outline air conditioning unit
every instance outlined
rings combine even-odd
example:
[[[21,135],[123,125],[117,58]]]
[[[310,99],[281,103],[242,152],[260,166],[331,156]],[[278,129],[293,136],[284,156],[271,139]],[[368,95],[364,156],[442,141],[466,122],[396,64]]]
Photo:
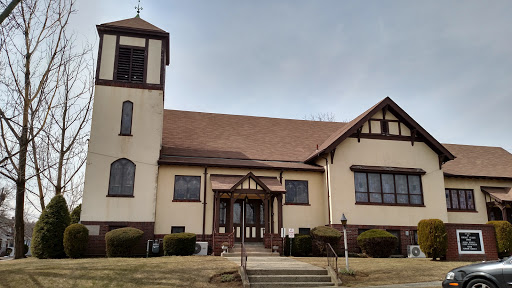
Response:
[[[196,242],[195,247],[194,255],[207,255],[208,249],[208,242]]]
[[[407,246],[408,256],[410,258],[426,258],[425,254],[422,252],[419,246],[420,245],[409,245]]]

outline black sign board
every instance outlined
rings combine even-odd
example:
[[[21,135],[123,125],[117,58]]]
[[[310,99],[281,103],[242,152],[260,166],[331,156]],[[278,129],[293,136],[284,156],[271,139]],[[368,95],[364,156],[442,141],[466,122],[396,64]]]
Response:
[[[482,250],[482,242],[480,238],[480,233],[474,232],[459,232],[460,246],[461,251],[468,252],[481,252]]]

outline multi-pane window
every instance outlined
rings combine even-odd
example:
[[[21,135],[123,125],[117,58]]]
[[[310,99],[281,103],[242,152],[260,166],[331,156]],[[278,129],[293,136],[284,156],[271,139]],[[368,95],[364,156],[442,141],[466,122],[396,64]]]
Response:
[[[131,135],[132,120],[133,108],[133,103],[130,101],[124,101],[122,107],[121,128],[120,135]]]
[[[446,204],[448,210],[470,210],[474,211],[475,210],[473,190],[467,189],[445,189]]]
[[[141,83],[143,83],[144,72],[145,62],[145,48],[125,47],[119,47],[118,54],[116,74],[116,80],[119,81]]]
[[[293,204],[307,204],[309,203],[308,198],[308,181],[294,180],[286,180],[285,182],[285,186],[286,192],[285,197],[286,203]]]
[[[117,160],[111,164],[110,177],[108,195],[121,196],[132,196],[133,194],[134,181],[135,171],[135,164],[131,161],[125,158]]]
[[[421,179],[419,175],[390,174],[384,173],[378,173],[354,172],[355,183],[356,201],[358,203],[365,203],[388,204],[392,205],[396,204],[403,205],[423,205],[423,199],[421,183]]]
[[[171,229],[171,234],[180,233],[186,232],[185,231],[185,226],[172,226]]]
[[[193,200],[200,201],[200,184],[201,176],[175,176],[174,196],[174,200]]]

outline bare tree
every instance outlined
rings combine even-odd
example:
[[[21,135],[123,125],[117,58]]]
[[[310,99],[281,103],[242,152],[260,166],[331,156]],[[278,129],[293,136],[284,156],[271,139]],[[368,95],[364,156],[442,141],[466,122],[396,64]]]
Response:
[[[331,112],[320,112],[316,114],[312,114],[304,116],[303,120],[316,121],[331,122],[335,122],[336,120],[335,114],[334,114]]]
[[[7,212],[11,210],[11,208],[9,204],[12,199],[13,193],[12,189],[11,189],[7,187],[0,187],[0,217],[5,217],[7,216]]]
[[[1,49],[4,72],[0,76],[0,87],[3,99],[0,105],[0,140],[3,146],[2,155],[8,159],[1,168],[0,174],[16,183],[15,234],[15,259],[23,258],[24,232],[24,207],[26,187],[26,181],[32,177],[27,175],[27,156],[30,143],[37,137],[44,127],[48,118],[59,82],[63,58],[62,38],[70,16],[74,11],[74,0],[25,0],[20,3],[6,21],[2,24],[0,33],[2,38]],[[31,126],[31,118],[40,119],[37,127]],[[28,134],[33,129],[33,135]]]

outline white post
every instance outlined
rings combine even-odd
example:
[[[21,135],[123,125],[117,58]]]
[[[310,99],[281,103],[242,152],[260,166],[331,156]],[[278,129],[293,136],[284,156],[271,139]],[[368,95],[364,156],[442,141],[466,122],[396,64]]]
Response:
[[[245,213],[246,203],[245,198],[242,203],[243,203],[242,212],[242,228],[243,228],[241,236],[242,236],[242,244],[244,244],[245,236],[245,229],[246,231],[245,224]]]
[[[346,268],[347,273],[349,270],[348,252],[347,235],[346,228],[344,224],[343,228],[344,236],[344,244],[345,252]]]

